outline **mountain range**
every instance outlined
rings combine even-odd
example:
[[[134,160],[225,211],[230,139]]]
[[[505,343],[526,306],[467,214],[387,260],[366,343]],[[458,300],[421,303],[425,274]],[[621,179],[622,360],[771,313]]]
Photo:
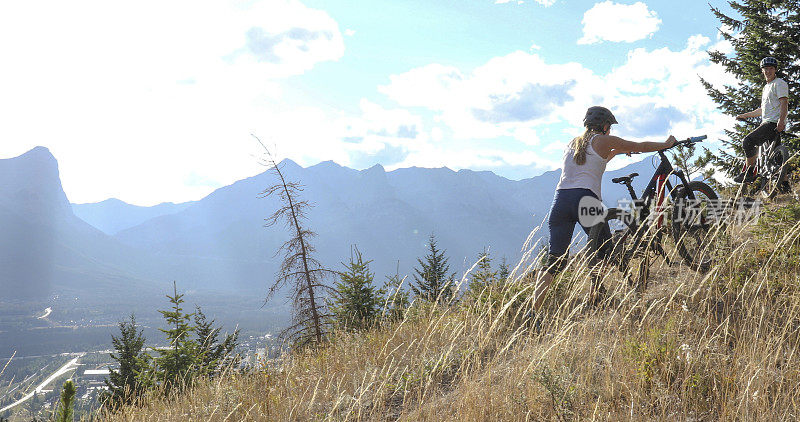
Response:
[[[113,235],[124,229],[136,226],[146,221],[159,216],[179,212],[193,204],[195,202],[188,202],[175,204],[170,202],[148,207],[132,205],[115,198],[110,198],[101,202],[96,203],[72,204],[73,214],[85,221],[90,222],[93,226],[107,234]]]
[[[274,278],[281,258],[275,254],[290,233],[282,226],[265,227],[265,219],[280,206],[277,197],[262,198],[261,193],[277,180],[270,171],[221,187],[201,200],[180,204],[163,204],[153,207],[137,207],[112,198],[96,204],[70,204],[61,186],[56,158],[45,148],[38,147],[21,156],[0,161],[0,233],[4,240],[0,248],[0,286],[12,299],[57,294],[124,294],[151,290],[166,291],[165,286],[174,279],[185,288],[262,296]],[[318,234],[314,241],[318,259],[327,267],[339,270],[348,259],[354,244],[369,261],[379,284],[389,274],[409,275],[426,252],[428,239],[432,232],[450,259],[451,271],[461,273],[470,267],[484,247],[489,250],[495,264],[504,256],[512,266],[522,257],[526,237],[545,220],[560,170],[516,182],[487,171],[453,170],[445,168],[406,168],[388,171],[379,165],[360,171],[341,166],[330,161],[304,168],[287,159],[279,163],[286,177],[304,185],[303,199],[314,205],[308,213],[307,227]],[[610,184],[610,178],[635,171],[645,175],[653,164],[648,159],[605,174],[603,188],[605,202],[611,204],[628,195],[622,186]],[[635,180],[639,191],[647,181],[646,175]],[[546,226],[534,237],[547,236]]]

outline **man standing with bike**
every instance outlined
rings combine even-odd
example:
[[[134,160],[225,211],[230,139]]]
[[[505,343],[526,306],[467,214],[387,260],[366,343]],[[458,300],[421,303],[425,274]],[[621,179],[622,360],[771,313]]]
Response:
[[[778,61],[772,57],[766,57],[761,60],[760,65],[763,74],[767,82],[763,88],[761,106],[753,111],[735,116],[739,120],[750,118],[761,117],[763,123],[743,139],[743,147],[746,157],[746,165],[744,171],[732,179],[737,183],[750,183],[756,179],[755,167],[759,146],[765,142],[774,138],[778,132],[783,132],[786,127],[788,111],[788,84],[782,79],[776,76]]]

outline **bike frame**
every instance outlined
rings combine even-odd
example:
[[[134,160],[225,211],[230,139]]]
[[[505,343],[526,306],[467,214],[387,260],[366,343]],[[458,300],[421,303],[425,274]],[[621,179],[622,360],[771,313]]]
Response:
[[[614,241],[614,245],[624,243],[632,236],[632,248],[624,250],[624,254],[634,253],[644,245],[648,249],[664,257],[665,260],[669,261],[667,254],[661,246],[661,237],[663,233],[665,200],[668,194],[674,204],[678,199],[679,192],[677,188],[681,186],[686,186],[686,199],[697,200],[696,194],[689,188],[690,183],[683,171],[674,168],[665,153],[671,147],[657,151],[660,158],[660,163],[643,192],[642,197],[638,198],[632,186],[630,177],[623,181],[633,201],[632,206],[637,217],[626,222],[627,228],[612,233],[612,240],[616,234],[620,233],[621,237]],[[645,234],[650,232],[651,223],[649,218],[650,214],[650,206],[655,200],[655,208],[658,218],[655,224],[657,229],[652,233],[654,237],[651,241],[644,241]],[[681,141],[672,146],[690,145],[703,140],[707,136],[700,136]],[[675,175],[682,184],[673,186],[669,179],[670,175]],[[623,257],[619,262],[621,271],[623,265],[627,266],[627,258]]]
[[[688,186],[689,182],[682,171],[674,169],[671,163],[665,154],[663,150],[657,152],[660,158],[660,163],[643,193],[641,199],[639,199],[630,183],[625,184],[634,203],[642,205],[641,210],[641,220],[645,222],[650,213],[649,206],[655,198],[656,204],[656,211],[660,213],[657,223],[658,228],[663,227],[663,214],[662,212],[667,194],[674,202],[677,194],[668,177],[673,174],[679,178],[683,186]],[[689,192],[690,199],[695,199],[693,192]],[[634,222],[632,228],[636,229],[638,225]]]

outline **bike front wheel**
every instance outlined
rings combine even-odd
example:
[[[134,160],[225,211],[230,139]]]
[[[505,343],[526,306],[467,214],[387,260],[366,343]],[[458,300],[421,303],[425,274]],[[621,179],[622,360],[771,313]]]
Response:
[[[710,268],[712,261],[710,251],[705,249],[708,244],[709,236],[716,221],[715,214],[718,210],[718,196],[711,187],[701,181],[693,181],[686,185],[677,186],[675,201],[673,206],[671,218],[672,234],[678,253],[687,264],[695,270],[705,272]]]
[[[789,153],[787,148],[783,145],[779,145],[766,160],[764,172],[764,185],[762,188],[764,193],[768,198],[772,198],[776,196],[779,190],[780,185],[786,176],[788,171],[788,167],[786,164],[789,159]]]
[[[637,263],[634,261],[638,258],[647,257],[647,251],[636,253],[640,249],[641,237],[636,235],[637,227],[632,219],[634,215],[631,210],[611,208],[606,216],[604,221],[591,227],[588,238],[588,247],[592,264],[595,265],[601,262],[614,266],[623,274],[629,285],[641,292],[646,287],[649,270],[649,260],[643,259]]]

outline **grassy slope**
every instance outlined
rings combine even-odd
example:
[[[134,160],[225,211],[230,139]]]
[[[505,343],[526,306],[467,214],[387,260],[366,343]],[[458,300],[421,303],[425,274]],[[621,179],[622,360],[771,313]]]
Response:
[[[578,261],[561,277],[546,304],[546,318],[540,332],[533,330],[515,313],[530,290],[528,281],[519,278],[506,292],[491,292],[492,299],[468,300],[451,309],[413,308],[404,321],[359,334],[338,334],[328,345],[315,352],[298,353],[257,374],[229,376],[197,385],[192,391],[168,401],[151,396],[141,408],[126,408],[111,420],[556,420],[588,419],[609,420],[756,420],[797,419],[800,415],[800,356],[797,349],[800,329],[800,205],[788,195],[770,205],[757,224],[716,233],[711,252],[718,258],[710,272],[701,275],[682,265],[668,266],[660,259],[654,261],[649,286],[641,296],[627,286],[618,272],[608,272],[605,282],[613,294],[602,307],[586,310],[582,303],[589,286],[586,268]]]

